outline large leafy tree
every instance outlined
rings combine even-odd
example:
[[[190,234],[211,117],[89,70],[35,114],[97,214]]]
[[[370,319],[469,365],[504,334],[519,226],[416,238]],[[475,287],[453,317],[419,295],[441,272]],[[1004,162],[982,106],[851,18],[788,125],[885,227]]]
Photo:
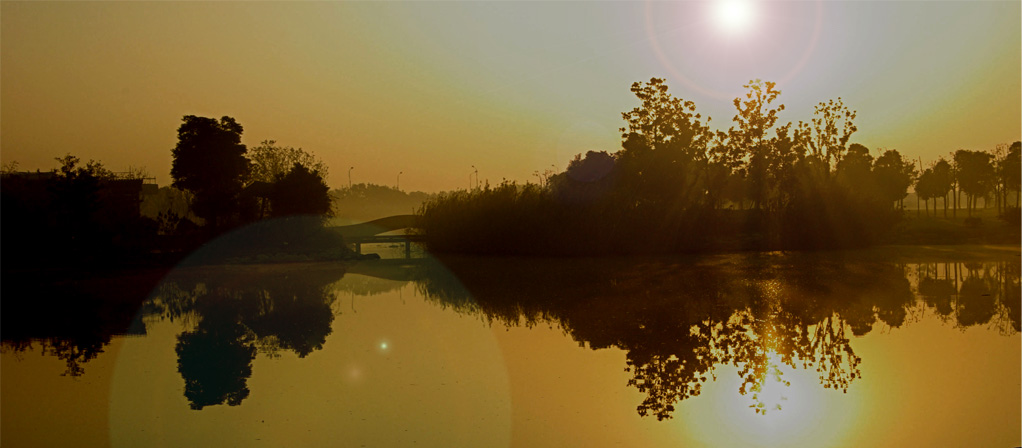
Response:
[[[851,136],[857,129],[854,123],[856,112],[847,108],[843,103],[842,98],[818,103],[811,124],[800,122],[797,131],[801,141],[806,145],[810,156],[822,161],[837,163],[841,161],[847,149],[847,145]]]
[[[248,157],[252,163],[252,167],[250,175],[250,181],[272,183],[289,172],[295,164],[303,165],[307,170],[318,173],[322,178],[326,179],[328,175],[328,168],[324,162],[311,153],[307,152],[301,148],[288,147],[279,145],[273,140],[265,140],[258,146],[248,149]]]
[[[238,198],[243,186],[243,182],[250,172],[250,161],[245,158],[246,146],[241,143],[242,126],[231,117],[225,116],[219,120],[189,115],[183,118],[183,123],[178,130],[179,144],[172,150],[173,160],[171,173],[175,187],[190,191],[194,196],[193,210],[196,215],[206,220],[208,226],[215,229],[227,223],[239,209]]]
[[[840,182],[858,195],[869,195],[873,193],[873,180],[872,171],[874,159],[865,146],[856,143],[850,145],[847,151],[840,161],[836,164],[835,175]]]
[[[729,129],[728,134],[727,156],[723,157],[727,164],[742,160],[746,162],[746,185],[749,189],[748,195],[757,209],[773,197],[780,206],[782,193],[781,189],[786,179],[790,177],[790,169],[796,158],[793,141],[789,136],[790,123],[776,128],[774,137],[769,136],[769,131],[777,124],[778,114],[786,107],[782,104],[773,105],[781,92],[774,82],[763,82],[759,80],[753,80],[744,86],[748,91],[744,98],[736,98],[732,101],[737,113],[733,118],[736,126]]]
[[[893,205],[901,202],[907,194],[907,188],[912,184],[917,172],[912,162],[903,158],[897,150],[889,150],[882,153],[876,160],[874,164],[874,173],[881,197]]]
[[[985,196],[993,190],[995,179],[995,171],[992,162],[993,156],[989,153],[981,151],[958,150],[954,154],[954,159],[958,168],[957,173],[958,181],[961,191],[967,195],[967,207],[970,217],[976,205],[976,198]]]
[[[631,194],[636,203],[681,210],[692,204],[695,199],[702,196],[699,186],[699,165],[705,158],[707,144],[712,136],[707,125],[702,122],[693,102],[678,98],[669,93],[663,78],[652,78],[648,83],[632,83],[631,91],[640,100],[640,105],[621,115],[628,125],[621,129],[623,150],[618,154],[617,160],[622,188]]]
[[[297,215],[325,215],[330,212],[331,202],[327,187],[321,175],[315,171],[311,171],[303,165],[295,163],[287,174],[278,178],[274,185],[271,200],[271,214],[277,217]]]
[[[1020,150],[1022,150],[1022,142],[1015,141],[1008,149],[1004,156],[999,159],[997,163],[997,172],[998,182],[1001,186],[1000,190],[1002,197],[1001,203],[1007,206],[1008,202],[1008,191],[1015,191],[1015,207],[1019,207],[1019,192],[1022,187],[1022,164],[1020,164]]]
[[[948,193],[952,190],[954,183],[953,169],[950,163],[943,158],[940,158],[933,167],[934,184],[933,186],[935,194],[942,198],[944,217],[947,218],[947,211]]]
[[[933,168],[927,168],[917,178],[915,186],[915,191],[918,197],[923,200],[926,207],[927,217],[929,214],[929,200],[934,198],[934,215],[936,215],[936,198],[941,197],[943,192],[941,192],[939,182]]]

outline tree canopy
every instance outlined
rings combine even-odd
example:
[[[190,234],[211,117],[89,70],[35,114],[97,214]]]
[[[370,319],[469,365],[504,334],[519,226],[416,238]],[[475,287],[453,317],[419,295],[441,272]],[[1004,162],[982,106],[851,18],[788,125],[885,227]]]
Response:
[[[967,195],[968,199],[967,208],[970,214],[975,207],[977,197],[984,197],[994,188],[995,176],[994,167],[991,162],[993,155],[980,151],[958,150],[953,155],[957,170],[957,180],[961,191]]]
[[[271,199],[271,215],[277,217],[299,215],[328,215],[331,208],[331,199],[328,193],[329,189],[318,172],[311,171],[303,165],[295,162],[287,174],[278,177],[274,184]]]
[[[179,141],[172,152],[173,160],[171,172],[174,186],[191,192],[195,198],[193,209],[196,215],[205,219],[208,225],[214,228],[221,226],[233,217],[239,209],[238,196],[242,189],[243,182],[250,171],[250,161],[245,158],[246,146],[241,143],[242,126],[231,117],[225,116],[218,120],[210,118],[188,115],[183,117],[183,123],[178,130]]]
[[[258,146],[248,149],[248,157],[252,163],[251,172],[249,178],[250,182],[260,182],[272,183],[289,172],[295,164],[300,165],[310,171],[318,174],[325,180],[328,176],[328,166],[314,155],[299,148],[280,146],[273,140],[265,140]]]

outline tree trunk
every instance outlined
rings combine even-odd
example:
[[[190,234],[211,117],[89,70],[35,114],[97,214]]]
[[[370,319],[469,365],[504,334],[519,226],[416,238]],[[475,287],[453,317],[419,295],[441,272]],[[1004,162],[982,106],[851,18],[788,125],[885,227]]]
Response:
[[[998,214],[999,215],[1001,215],[1002,201],[1002,197],[1001,193],[1002,189],[998,185],[995,189],[995,202]]]
[[[953,203],[952,214],[953,218],[957,218],[958,200],[958,194],[957,187],[953,187],[955,188],[952,188],[952,195]]]

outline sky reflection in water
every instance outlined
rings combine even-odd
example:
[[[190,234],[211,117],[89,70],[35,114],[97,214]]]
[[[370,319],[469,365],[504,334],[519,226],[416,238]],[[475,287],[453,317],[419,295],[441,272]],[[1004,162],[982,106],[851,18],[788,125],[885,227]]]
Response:
[[[1016,251],[977,262],[883,262],[872,256],[758,254],[697,259],[503,260],[452,259],[409,266],[327,264],[183,268],[166,277],[141,310],[145,336],[4,340],[3,369],[3,442],[12,446],[73,441],[85,445],[211,444],[235,445],[538,446],[689,443],[694,445],[815,446],[862,444],[1019,444],[1019,269]],[[70,433],[46,429],[87,416],[90,421]],[[64,407],[47,419],[45,408]]]

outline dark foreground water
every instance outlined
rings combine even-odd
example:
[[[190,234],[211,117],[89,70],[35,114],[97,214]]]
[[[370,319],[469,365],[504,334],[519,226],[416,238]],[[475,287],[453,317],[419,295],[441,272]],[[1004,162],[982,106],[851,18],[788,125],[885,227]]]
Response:
[[[3,333],[0,443],[5,447],[74,446],[482,446],[551,447],[574,446],[1020,446],[1020,317],[1019,248],[1001,248],[883,249],[855,252],[732,255],[697,258],[534,259],[389,261],[351,265],[324,263],[179,268],[163,279],[133,316],[88,306],[80,310],[82,325],[31,338]],[[118,278],[103,282],[114,293]]]

